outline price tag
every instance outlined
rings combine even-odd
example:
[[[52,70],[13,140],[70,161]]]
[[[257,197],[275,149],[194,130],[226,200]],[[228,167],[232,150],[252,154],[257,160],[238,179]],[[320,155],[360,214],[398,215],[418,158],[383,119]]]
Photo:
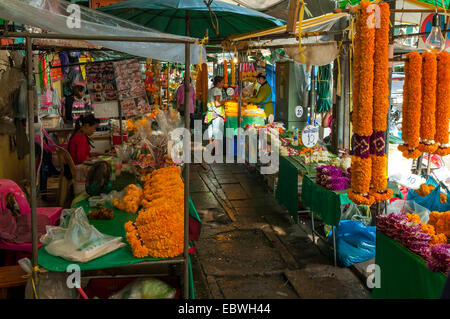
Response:
[[[314,147],[317,143],[319,139],[319,128],[315,126],[309,125],[303,129],[302,133],[301,138],[303,145],[309,148],[310,148]]]
[[[295,113],[296,117],[301,118],[303,115],[303,110],[302,106],[297,106],[295,109]]]
[[[226,92],[228,96],[233,96],[235,92],[233,88],[229,87],[230,88],[227,88]]]

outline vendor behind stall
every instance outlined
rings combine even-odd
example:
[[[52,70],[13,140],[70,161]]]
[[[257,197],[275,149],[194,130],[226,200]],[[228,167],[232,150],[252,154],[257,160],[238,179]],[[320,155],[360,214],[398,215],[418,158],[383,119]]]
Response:
[[[266,116],[273,115],[274,111],[272,101],[272,90],[269,84],[266,79],[266,76],[262,73],[257,74],[257,81],[260,85],[259,89],[255,95],[244,100],[252,104],[256,104],[260,108],[264,109]]]
[[[69,152],[76,166],[90,159],[90,157],[98,155],[97,153],[91,153],[91,147],[93,147],[92,141],[89,137],[93,135],[98,127],[100,121],[94,117],[95,116],[91,114],[86,116],[81,116],[76,122],[75,129],[69,140],[68,147]]]
[[[73,107],[74,103],[83,104],[87,103],[83,100],[85,88],[85,83],[81,81],[78,81],[73,83],[72,90],[72,94],[66,98],[63,104],[62,111],[62,115],[65,125],[69,127],[73,127]]]

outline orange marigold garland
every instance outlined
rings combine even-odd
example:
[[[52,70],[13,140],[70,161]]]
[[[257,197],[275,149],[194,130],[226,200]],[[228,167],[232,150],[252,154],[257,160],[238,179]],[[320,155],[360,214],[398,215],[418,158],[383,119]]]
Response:
[[[371,179],[371,175],[372,165],[370,157],[366,159],[354,155],[352,156],[351,173],[351,187],[348,192],[349,198],[354,202],[358,204],[365,205],[371,205],[375,202],[373,196],[369,196],[369,192]]]
[[[370,157],[370,137],[373,132],[372,118],[373,112],[374,67],[375,37],[375,29],[368,26],[367,22],[371,14],[367,10],[371,2],[366,1],[362,1],[360,7],[359,16],[357,22],[357,32],[356,36],[357,50],[355,50],[355,57],[356,64],[353,70],[355,77],[353,92],[358,95],[354,99],[356,102],[353,109],[353,129],[355,140],[354,155],[352,159],[351,169],[352,173],[351,180],[351,187],[348,191],[349,198],[357,204],[370,205],[374,203],[374,197],[369,194],[370,188],[372,164]]]
[[[407,98],[403,103],[402,111],[403,115],[402,130],[402,137],[405,142],[405,144],[401,150],[403,149],[403,157],[415,159],[419,157],[422,153],[417,148],[419,145],[422,98],[422,58],[419,53],[413,51],[407,54],[408,63],[407,72],[405,75],[407,84]]]
[[[387,127],[387,116],[389,108],[389,85],[388,81],[389,77],[389,35],[390,9],[388,3],[380,3],[379,5],[381,14],[380,17],[380,28],[376,29],[374,64],[374,70],[373,113],[373,131],[386,131]]]
[[[157,258],[168,258],[178,256],[183,252],[184,244],[184,184],[180,175],[181,171],[179,167],[174,166],[170,166],[156,170],[144,177],[145,183],[141,204],[143,208],[139,213],[135,223],[131,222],[126,223],[124,226],[127,233],[126,237],[131,247],[133,255],[139,258],[150,256]]]
[[[373,128],[372,124],[373,104],[374,62],[373,58],[375,50],[375,29],[368,26],[366,21],[368,21],[371,14],[366,11],[371,2],[367,1],[361,1],[360,27],[360,31],[356,36],[360,38],[359,45],[359,52],[355,53],[359,55],[359,88],[357,108],[356,112],[354,111],[356,121],[353,122],[353,129],[355,133],[361,136],[371,136]]]
[[[450,154],[449,133],[450,101],[450,53],[446,51],[443,51],[438,54],[437,77],[436,113],[436,127],[435,142],[439,145],[435,153],[441,156],[445,156]]]
[[[426,51],[422,55],[423,60],[422,83],[422,102],[421,113],[420,136],[420,143],[418,149],[423,152],[430,153],[434,153],[438,146],[435,142],[434,139],[436,131],[435,115],[436,105],[436,88],[437,66],[436,54]]]
[[[374,197],[376,202],[381,202],[390,199],[393,195],[393,191],[387,188],[388,183],[387,168],[387,156],[385,155],[386,143],[386,139],[385,132],[387,128],[387,115],[389,108],[389,87],[388,83],[389,71],[389,34],[390,12],[389,5],[386,3],[379,4],[381,14],[380,19],[380,27],[376,29],[376,33],[374,63],[374,78],[373,101],[373,132],[371,138],[370,152],[372,165],[371,176],[371,185],[370,194]]]

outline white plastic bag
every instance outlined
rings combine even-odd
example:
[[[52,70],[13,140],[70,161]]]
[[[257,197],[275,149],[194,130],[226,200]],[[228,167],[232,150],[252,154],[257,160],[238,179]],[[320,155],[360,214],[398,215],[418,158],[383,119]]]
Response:
[[[176,294],[176,289],[168,285],[162,281],[155,278],[142,278],[134,281],[129,284],[119,292],[109,297],[109,299],[173,299]]]
[[[94,226],[90,225],[87,217],[82,207],[71,210],[66,210],[64,217],[69,211],[70,219],[66,228],[66,219],[61,216],[61,226],[47,226],[47,233],[41,237],[41,241],[45,246],[46,251],[50,254],[61,257],[67,260],[78,262],[87,262],[94,259],[109,253],[126,245],[121,242],[122,237],[114,237],[100,233]]]
[[[412,214],[416,214],[420,216],[420,221],[425,224],[427,224],[429,219],[430,210],[418,204],[414,201],[410,200],[397,200],[387,206],[386,214],[394,213],[395,214],[404,214],[408,213]]]

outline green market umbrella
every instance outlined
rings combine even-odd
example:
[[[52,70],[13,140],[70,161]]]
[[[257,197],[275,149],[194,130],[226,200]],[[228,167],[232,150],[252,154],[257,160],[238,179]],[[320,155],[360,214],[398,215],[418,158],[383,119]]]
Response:
[[[206,29],[208,29],[208,38],[224,38],[231,34],[236,34],[250,32],[282,25],[285,25],[285,22],[260,12],[243,7],[215,0],[210,5],[211,12],[203,0],[129,0],[97,9],[120,18],[151,28],[167,33],[179,35],[188,35],[197,38],[205,38]],[[189,30],[186,30],[186,22],[189,21]],[[218,36],[214,29],[218,29]]]

